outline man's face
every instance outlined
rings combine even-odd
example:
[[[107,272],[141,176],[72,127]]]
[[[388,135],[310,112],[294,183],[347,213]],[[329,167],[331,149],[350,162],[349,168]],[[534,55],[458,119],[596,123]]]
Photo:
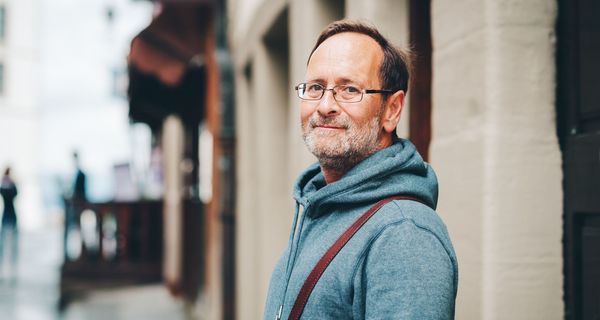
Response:
[[[340,103],[335,100],[331,91],[327,91],[320,101],[301,101],[301,120],[304,140],[309,150],[322,162],[327,161],[334,166],[338,162],[361,160],[380,148],[382,131],[381,121],[383,97],[379,94],[365,94],[361,102],[353,103]],[[379,67],[383,58],[383,53],[378,43],[366,35],[355,33],[340,33],[325,40],[314,52],[308,64],[306,75],[306,82],[316,82],[328,88],[338,85],[352,85],[362,89],[380,89]]]

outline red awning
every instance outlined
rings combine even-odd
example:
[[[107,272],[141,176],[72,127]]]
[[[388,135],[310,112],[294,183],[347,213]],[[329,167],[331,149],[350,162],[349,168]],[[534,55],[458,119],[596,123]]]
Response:
[[[145,122],[152,126],[158,126],[167,115],[175,113],[180,115],[183,120],[192,123],[198,123],[202,117],[206,85],[204,63],[205,43],[211,28],[212,22],[211,18],[212,8],[204,3],[200,3],[193,1],[175,1],[161,4],[159,13],[148,26],[133,39],[128,59],[129,69],[129,86],[128,91],[130,103],[130,117],[135,121]]]
[[[160,13],[154,18],[150,25],[137,35],[131,43],[131,49],[128,59],[128,63],[135,66],[141,72],[154,75],[160,79],[165,85],[172,86],[179,84],[186,70],[190,64],[202,65],[202,58],[206,36],[210,26],[210,8],[204,3],[207,1],[171,1],[161,5]]]

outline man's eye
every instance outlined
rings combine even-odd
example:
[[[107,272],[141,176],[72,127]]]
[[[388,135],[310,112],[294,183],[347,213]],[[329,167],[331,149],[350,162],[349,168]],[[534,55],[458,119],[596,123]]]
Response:
[[[351,86],[345,86],[342,91],[345,93],[349,94],[353,94],[360,93],[360,91],[357,87]]]
[[[309,84],[307,90],[307,91],[312,92],[319,92],[323,90],[323,87],[321,85],[317,84]]]

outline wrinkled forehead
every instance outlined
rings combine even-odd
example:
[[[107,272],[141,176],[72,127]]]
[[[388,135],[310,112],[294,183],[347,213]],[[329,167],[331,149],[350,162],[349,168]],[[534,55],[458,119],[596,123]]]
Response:
[[[379,84],[379,71],[381,63],[383,59],[383,51],[377,42],[369,36],[357,33],[347,32],[332,36],[319,45],[313,53],[309,60],[306,72],[306,81],[317,81],[331,83],[346,82],[345,80],[355,81],[362,84],[371,85]]]

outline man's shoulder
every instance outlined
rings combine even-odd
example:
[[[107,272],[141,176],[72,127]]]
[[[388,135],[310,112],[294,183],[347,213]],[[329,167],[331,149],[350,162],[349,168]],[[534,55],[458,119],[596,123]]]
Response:
[[[442,220],[435,210],[424,204],[415,200],[401,199],[399,200],[393,200],[383,206],[377,214],[382,219],[381,223],[394,223],[407,220],[412,221],[418,225],[429,226],[439,226],[437,225],[445,226]]]
[[[441,254],[441,257],[447,258],[455,273],[455,279],[457,276],[457,268],[456,255],[448,232],[446,226],[436,211],[426,205],[416,201],[406,200],[394,200],[382,207],[375,217],[371,231],[372,242],[371,240],[368,251],[374,253],[371,247],[379,243],[379,247],[383,243],[393,246],[399,245],[402,248],[397,248],[399,252],[411,252],[415,254],[424,255],[424,251],[433,256]],[[389,250],[383,250],[387,256],[390,252]]]
[[[375,265],[390,263],[389,271],[394,268],[408,272],[407,270],[421,266],[428,266],[431,270],[435,269],[434,274],[445,273],[456,288],[458,277],[458,266],[455,252],[445,225],[442,220],[433,209],[417,201],[405,200],[395,200],[386,204],[369,221],[363,236],[368,239],[358,266],[364,266],[363,273]]]
[[[374,217],[373,222],[377,230],[382,231],[388,228],[404,224],[414,225],[417,229],[427,233],[431,233],[446,245],[450,245],[450,238],[446,226],[441,218],[436,211],[424,204],[413,200],[393,200],[382,207]]]

